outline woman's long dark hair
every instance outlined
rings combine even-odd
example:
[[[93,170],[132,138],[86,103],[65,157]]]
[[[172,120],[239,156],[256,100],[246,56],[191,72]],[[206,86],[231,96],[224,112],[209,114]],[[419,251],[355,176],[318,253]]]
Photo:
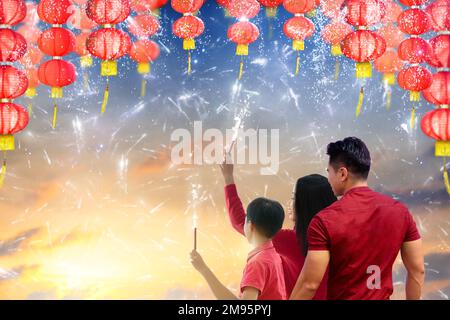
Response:
[[[337,200],[328,181],[325,177],[318,174],[313,174],[298,179],[296,185],[294,200],[295,228],[298,242],[303,251],[303,255],[306,256],[308,250],[307,235],[308,227],[313,217],[322,210],[329,206]]]

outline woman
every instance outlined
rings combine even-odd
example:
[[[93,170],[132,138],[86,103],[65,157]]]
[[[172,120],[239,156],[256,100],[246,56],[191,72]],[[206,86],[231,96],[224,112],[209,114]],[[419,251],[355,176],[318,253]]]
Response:
[[[328,182],[327,178],[317,174],[313,174],[298,179],[293,191],[289,212],[289,217],[295,224],[295,229],[281,229],[272,240],[275,249],[282,257],[287,295],[290,296],[304,263],[307,252],[307,230],[310,222],[314,216],[337,200]],[[225,182],[225,198],[227,207],[232,225],[238,232],[244,235],[245,211],[237,192],[233,174],[233,165],[224,163],[220,166]],[[325,275],[321,285],[315,296],[315,300],[322,300],[326,299],[326,288],[327,276]]]

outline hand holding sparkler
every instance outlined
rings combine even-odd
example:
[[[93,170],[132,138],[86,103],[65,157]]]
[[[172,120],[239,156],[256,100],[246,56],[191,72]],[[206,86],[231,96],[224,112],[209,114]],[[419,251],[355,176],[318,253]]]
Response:
[[[226,153],[225,156],[224,160],[220,166],[221,171],[226,185],[234,184],[234,174],[233,176],[234,167],[233,162],[232,164],[230,154]]]
[[[201,273],[206,270],[208,269],[208,268],[201,255],[195,250],[193,250],[190,254],[191,263],[195,269]]]

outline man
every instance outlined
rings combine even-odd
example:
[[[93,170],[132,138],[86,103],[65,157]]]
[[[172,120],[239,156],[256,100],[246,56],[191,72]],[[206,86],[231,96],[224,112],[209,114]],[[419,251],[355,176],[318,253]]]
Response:
[[[311,222],[308,231],[308,254],[303,268],[290,299],[312,299],[329,264],[328,299],[366,299],[374,300],[389,299],[393,291],[392,266],[400,250],[407,273],[405,290],[407,299],[420,299],[424,278],[424,263],[421,240],[414,221],[407,208],[401,203],[370,189],[367,183],[371,162],[370,154],[365,144],[357,138],[351,137],[328,145],[327,152],[329,156],[328,179],[336,196],[342,196],[342,198],[315,216]]]

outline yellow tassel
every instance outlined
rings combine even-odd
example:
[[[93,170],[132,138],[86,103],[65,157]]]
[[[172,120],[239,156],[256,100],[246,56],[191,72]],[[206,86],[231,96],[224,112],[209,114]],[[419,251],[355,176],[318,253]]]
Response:
[[[102,61],[101,64],[101,75],[104,76],[108,77],[111,76],[117,76],[118,72],[118,70],[117,61],[112,60],[108,60],[106,61]]]
[[[147,80],[144,78],[143,77],[141,84],[141,98],[144,98],[146,96],[146,92]]]
[[[304,45],[304,41],[302,40],[294,40],[293,43],[292,47],[294,51],[303,51],[305,47]]]
[[[33,111],[33,105],[31,101],[28,105],[28,109],[29,117],[31,118]]]
[[[194,50],[195,48],[195,40],[193,39],[184,39],[183,42],[183,49],[186,50]]]
[[[84,72],[83,75],[83,79],[84,89],[87,90],[89,89],[89,74],[86,72]]]
[[[450,141],[436,141],[435,148],[435,156],[438,157],[450,157]]]
[[[356,109],[356,117],[359,117],[363,103],[364,97],[364,87],[361,87],[360,90],[358,102]]]
[[[410,124],[410,128],[413,129],[415,124],[415,122],[416,108],[414,105],[411,113]]]
[[[272,18],[276,17],[277,11],[277,7],[267,7],[266,10],[266,17],[271,18]]]
[[[3,151],[13,151],[15,148],[14,140],[14,136],[12,135],[0,135],[0,150]]]
[[[150,63],[139,63],[137,67],[137,70],[139,74],[149,74],[151,71],[151,67]]]
[[[372,67],[370,62],[357,62],[356,65],[356,77],[359,78],[371,78],[372,76]]]
[[[56,99],[64,98],[63,97],[63,88],[59,87],[52,87],[51,90],[51,98]]]
[[[390,89],[389,90],[387,93],[386,100],[386,109],[389,110],[390,110],[391,106],[392,97],[392,93]]]
[[[393,86],[391,85],[395,85],[395,74],[393,73],[384,73],[383,76],[383,82],[388,85]]]
[[[300,62],[300,57],[297,53],[296,64],[295,75],[298,75],[299,74]]]
[[[444,157],[443,162],[443,176],[444,182],[446,189],[447,192],[450,196],[450,183],[449,176],[446,165],[447,165],[446,161],[446,157]],[[443,141],[448,143],[450,142],[448,141]],[[450,151],[450,148],[449,149]]]
[[[224,16],[228,18],[232,16],[231,15],[228,9],[224,8]]]
[[[242,78],[243,72],[243,68],[244,64],[243,60],[241,60],[240,65],[239,71],[238,80],[241,80]]]
[[[6,159],[4,159],[3,162],[2,169],[0,175],[0,188],[2,188],[4,184],[4,181],[6,176],[6,172],[7,168]]]
[[[191,60],[192,60],[191,56],[191,52],[189,50],[188,53],[188,75],[192,74],[191,73],[192,66],[191,65]]]
[[[335,66],[335,74],[334,78],[336,82],[339,79],[340,67],[339,59],[337,58],[336,57]]]
[[[101,109],[101,113],[103,114],[105,113],[107,104],[109,99],[109,84],[107,80],[107,84],[104,92],[104,96]]]
[[[306,15],[311,18],[316,16],[316,10],[314,9],[310,10],[312,11],[307,12],[307,13]]]
[[[56,102],[54,105],[54,111],[53,115],[52,128],[55,129],[57,120],[58,107]]]
[[[37,95],[36,88],[28,88],[26,91],[25,95],[27,96],[25,97],[31,98],[35,97]]]
[[[157,17],[158,19],[160,16],[160,9],[158,8],[152,10],[153,15]]]
[[[237,47],[236,51],[236,55],[241,56],[245,55],[246,57],[248,54],[248,45],[246,44],[238,44]]]
[[[410,91],[410,101],[411,101],[415,102],[420,101],[420,91]]]
[[[332,45],[331,48],[331,52],[332,56],[341,56],[342,54],[341,46],[339,45]]]
[[[91,55],[88,55],[80,57],[80,66],[83,68],[87,68],[92,66],[93,64],[93,59]]]

